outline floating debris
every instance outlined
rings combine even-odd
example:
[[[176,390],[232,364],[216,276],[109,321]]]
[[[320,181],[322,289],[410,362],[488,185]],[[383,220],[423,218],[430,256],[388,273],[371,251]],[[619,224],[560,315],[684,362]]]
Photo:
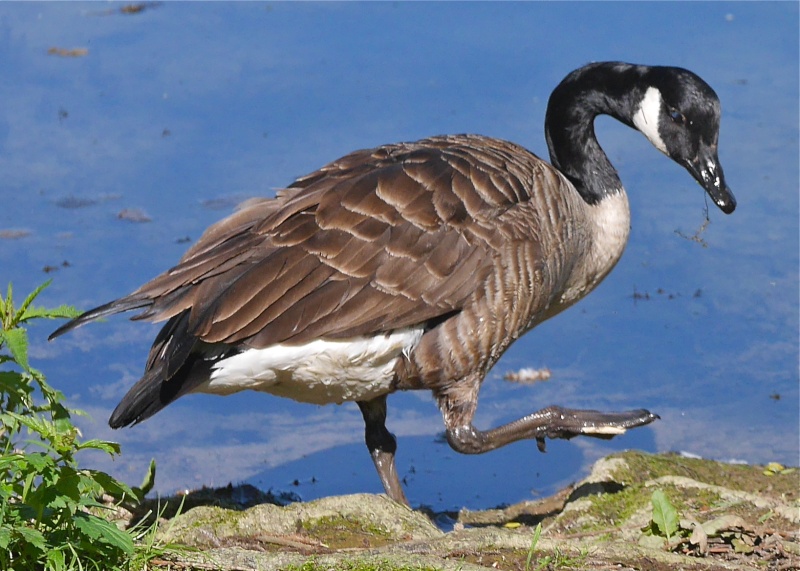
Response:
[[[656,299],[656,297],[651,295],[648,291],[639,291],[634,285],[632,294],[630,297],[635,301],[648,301],[652,299]],[[684,294],[680,292],[669,292],[660,287],[657,288],[655,293],[663,299],[674,300],[684,297]],[[696,299],[701,298],[703,294],[702,289],[697,289],[692,295],[691,297]]]
[[[545,381],[551,378],[551,372],[549,368],[536,369],[532,368],[522,368],[515,372],[513,371],[505,373],[504,380],[512,382],[523,383],[531,383]]]
[[[144,210],[136,208],[126,208],[117,213],[117,218],[119,219],[137,223],[142,223],[151,222],[152,219]]]
[[[68,209],[76,209],[91,206],[97,204],[97,200],[91,198],[79,197],[73,195],[70,195],[57,199],[55,203],[57,207]]]
[[[73,266],[68,260],[64,260],[60,265],[56,266],[51,265],[47,265],[43,267],[43,273],[51,273],[57,271],[61,268],[67,268]]]
[[[54,204],[58,207],[68,209],[75,209],[93,206],[97,204],[121,199],[123,194],[115,193],[103,193],[94,197],[76,196],[71,194],[57,199]]]
[[[679,292],[678,294],[670,293],[666,292],[663,288],[658,288],[657,290],[657,294],[668,297],[667,298],[667,299],[672,300],[681,295]]]
[[[149,9],[161,6],[162,2],[154,1],[149,2],[143,2],[128,4],[126,4],[119,8],[115,8],[99,12],[95,12],[94,15],[106,16],[118,14],[131,15],[139,14]]]
[[[69,57],[73,58],[88,56],[88,48],[71,48],[71,49],[55,47],[50,47],[47,51],[47,55],[53,55],[61,57]]]
[[[706,205],[705,214],[705,220],[692,236],[689,236],[679,230],[675,230],[675,233],[682,238],[700,244],[703,248],[707,248],[708,244],[702,236],[707,229],[710,223],[710,219],[708,216],[708,209]]]
[[[24,229],[0,229],[0,239],[18,239],[26,237],[31,235],[31,231]]]
[[[143,3],[128,4],[120,8],[119,11],[120,13],[129,15],[141,13],[147,9],[155,8],[161,5],[161,2],[141,2]]]

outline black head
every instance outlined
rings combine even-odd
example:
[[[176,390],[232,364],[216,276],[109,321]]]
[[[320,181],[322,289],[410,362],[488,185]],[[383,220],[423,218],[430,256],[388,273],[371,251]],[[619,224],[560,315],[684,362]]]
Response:
[[[720,105],[718,97],[711,87],[695,74],[685,69],[670,67],[650,67],[642,78],[645,88],[633,118],[634,126],[644,134],[660,150],[687,169],[692,176],[702,185],[717,206],[725,213],[732,213],[736,206],[736,200],[726,184],[718,156],[717,149],[720,121]]]

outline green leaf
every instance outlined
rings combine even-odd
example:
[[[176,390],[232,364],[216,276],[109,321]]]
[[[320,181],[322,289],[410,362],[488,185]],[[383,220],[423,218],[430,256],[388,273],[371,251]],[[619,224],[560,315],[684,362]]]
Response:
[[[56,482],[54,487],[56,491],[61,498],[67,498],[76,503],[81,499],[81,488],[80,490],[81,479],[74,469],[67,467],[61,469],[57,482]]]
[[[27,350],[28,344],[27,337],[27,333],[24,329],[16,328],[0,331],[0,344],[6,344],[11,353],[15,362],[21,366],[25,371],[31,371],[28,362]]]
[[[65,546],[59,549],[51,549],[47,552],[46,559],[47,563],[45,569],[62,570],[67,569],[66,556],[64,552],[67,546]]]
[[[4,393],[10,390],[16,390],[23,389],[27,392],[30,392],[30,388],[23,378],[21,373],[9,371],[2,371],[0,374],[0,389]],[[0,331],[0,336],[2,336],[4,332]]]
[[[72,318],[76,317],[84,313],[70,305],[62,305],[55,308],[44,308],[33,306],[29,307],[24,314],[18,314],[17,320],[20,323],[33,319],[43,318],[47,319]]]
[[[7,328],[11,328],[11,320],[13,317],[13,307],[12,284],[9,282],[6,299],[4,300],[0,296],[0,317],[2,317],[2,323],[3,329]]]
[[[17,311],[17,322],[19,321],[21,316],[23,316],[28,308],[34,300],[45,288],[49,286],[52,280],[48,280],[33,290],[25,299]],[[10,297],[10,290],[9,292],[9,299]]]
[[[43,438],[49,440],[55,437],[56,431],[54,424],[52,422],[41,416],[28,416],[16,413],[8,413],[8,416],[12,417],[38,435]]]
[[[43,534],[38,530],[26,527],[18,527],[16,530],[25,542],[32,545],[38,550],[44,552],[46,549],[46,540]]]
[[[0,374],[0,398],[4,403],[4,408],[3,413],[12,412],[21,412],[34,406],[33,394],[34,390],[29,382],[29,376],[22,373],[9,371],[2,371]],[[3,418],[2,422],[6,423],[5,417],[1,412],[0,414]],[[13,421],[16,427],[16,421]]]
[[[525,567],[525,571],[530,571],[532,559],[542,532],[542,526],[540,521],[536,527],[534,531],[529,549],[527,555]]]
[[[87,536],[94,540],[100,541],[112,546],[128,554],[132,554],[134,550],[133,538],[128,534],[120,530],[112,523],[104,519],[82,512],[77,512],[73,520],[77,528]]]
[[[661,534],[666,537],[668,544],[671,540],[671,537],[677,532],[678,528],[679,520],[677,511],[662,490],[658,489],[653,492],[651,499],[653,510],[652,520]]]
[[[144,478],[137,491],[140,493],[140,500],[143,500],[146,495],[151,491],[154,486],[156,474],[156,464],[155,459],[151,459],[147,472]]]
[[[22,502],[28,502],[28,495],[30,491],[33,484],[34,480],[37,475],[35,472],[29,472],[25,478],[22,492],[21,497]]]
[[[54,466],[55,462],[50,456],[42,453],[25,454],[26,462],[38,473],[42,473],[47,468]]]
[[[93,449],[105,452],[112,456],[120,454],[120,445],[114,442],[104,441],[96,439],[92,439],[87,441],[76,444],[76,450]]]
[[[133,497],[137,497],[136,491],[124,483],[117,480],[104,472],[92,470],[87,470],[87,475],[100,485],[106,493],[115,498],[120,498],[124,496]]]

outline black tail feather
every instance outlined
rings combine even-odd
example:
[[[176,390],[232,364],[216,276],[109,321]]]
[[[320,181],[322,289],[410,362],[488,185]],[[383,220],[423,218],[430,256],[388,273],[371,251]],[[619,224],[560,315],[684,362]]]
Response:
[[[181,396],[189,392],[209,376],[210,368],[210,362],[204,360],[201,353],[191,353],[172,378],[165,378],[166,363],[161,362],[155,367],[147,370],[144,376],[133,386],[116,407],[109,420],[109,424],[113,429],[139,423],[152,416]]]
[[[205,350],[207,346],[188,332],[190,311],[186,310],[168,320],[157,336],[151,348],[144,375],[127,393],[112,414],[109,423],[112,429],[138,423],[150,417],[181,396],[191,391],[208,378],[211,364],[205,357]]]
[[[47,339],[51,340],[86,323],[102,317],[149,306],[153,303],[151,299],[126,297],[100,306],[85,312],[81,315],[69,321],[54,331]]]
[[[114,410],[109,420],[109,425],[114,429],[138,423],[148,418],[166,406],[172,399],[166,402],[162,401],[160,393],[162,383],[160,379],[161,370],[151,369],[131,388]]]

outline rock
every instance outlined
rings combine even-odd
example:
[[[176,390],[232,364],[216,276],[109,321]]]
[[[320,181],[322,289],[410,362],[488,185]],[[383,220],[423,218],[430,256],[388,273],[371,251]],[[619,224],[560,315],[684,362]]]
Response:
[[[159,541],[187,545],[201,551],[175,553],[164,565],[227,570],[278,569],[289,571],[425,571],[434,569],[472,571],[492,569],[598,569],[670,571],[676,569],[712,571],[754,569],[779,570],[800,568],[798,541],[800,475],[798,471],[765,475],[763,467],[741,466],[675,456],[627,452],[599,460],[588,478],[543,501],[521,503],[501,509],[458,513],[460,530],[444,533],[431,523],[427,515],[396,504],[383,495],[358,494],[280,506],[263,504],[243,510],[196,506],[164,526]],[[679,514],[681,524],[669,543],[653,532],[651,497],[655,489],[661,490]],[[536,525],[542,525],[542,533],[534,543]]]
[[[355,495],[330,497],[307,503],[294,503],[284,507],[268,504],[259,505],[243,511],[214,507],[197,507],[175,518],[161,539],[197,548],[221,547],[231,545],[262,546],[283,546],[298,550],[321,551],[348,548],[367,548],[391,543],[431,539],[443,534],[425,515],[398,504],[383,495],[357,494]]]

